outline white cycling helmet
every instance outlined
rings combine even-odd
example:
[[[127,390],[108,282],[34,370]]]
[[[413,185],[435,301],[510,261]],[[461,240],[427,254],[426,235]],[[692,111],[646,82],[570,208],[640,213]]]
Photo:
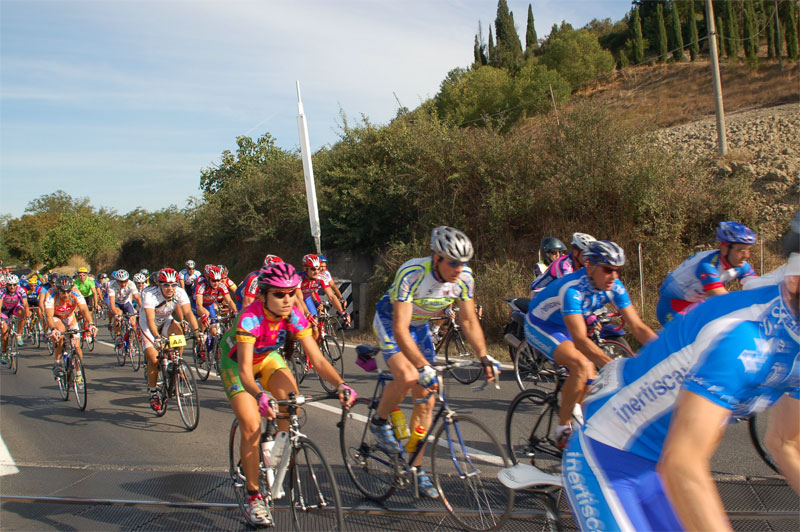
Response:
[[[195,265],[195,261],[191,260],[187,260],[185,264],[188,269],[195,269],[196,263]]]
[[[144,283],[147,281],[147,277],[142,273],[136,273],[133,277],[133,281],[136,283]]]
[[[18,276],[14,274],[10,274],[6,277],[6,281],[7,285],[18,285],[20,280]]]
[[[467,236],[462,232],[454,228],[446,226],[440,226],[433,229],[431,236],[431,248],[434,253],[441,255],[460,262],[467,262],[472,258],[474,250],[471,242]]]
[[[591,235],[577,232],[573,234],[571,244],[576,247],[582,251],[586,252],[590,243],[597,240]]]
[[[121,269],[114,272],[114,278],[118,281],[125,281],[129,279],[129,274],[126,270],[122,269]]]

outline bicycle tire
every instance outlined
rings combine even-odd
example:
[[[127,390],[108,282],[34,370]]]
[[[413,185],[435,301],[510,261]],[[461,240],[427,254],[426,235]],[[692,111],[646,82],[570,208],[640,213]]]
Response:
[[[535,389],[522,392],[513,399],[506,416],[506,447],[514,464],[520,463],[531,464],[543,471],[552,474],[560,474],[561,460],[563,453],[556,445],[550,436],[558,424],[558,405],[553,403],[551,394],[547,394]]]
[[[235,498],[245,520],[252,528],[258,526],[250,520],[247,511],[247,503],[248,499],[246,479],[241,466],[241,449],[240,432],[238,426],[238,421],[235,417],[230,430],[229,439],[229,473]],[[274,502],[270,495],[270,487],[263,462],[263,457],[261,453],[261,445],[258,446],[259,466],[259,491],[264,499],[271,517],[274,509]]]
[[[494,436],[480,421],[470,416],[456,414],[451,418],[446,418],[437,430],[431,448],[431,455],[433,482],[452,519],[461,527],[468,530],[483,531],[501,528],[511,514],[514,501],[514,491],[502,485],[497,476],[500,470],[512,464],[503,448]]]
[[[41,346],[41,342],[43,333],[41,329],[41,323],[37,320],[36,326],[34,329],[34,342],[36,345],[37,349],[42,347]]]
[[[121,346],[117,341],[117,338],[113,338],[114,344],[114,350],[117,360],[119,366],[124,367],[126,360],[126,354],[124,344],[124,340]]]
[[[327,336],[333,338],[336,343],[339,347],[341,352],[343,353],[345,348],[345,343],[344,326],[342,322],[338,317],[330,316],[325,322],[325,332]]]
[[[130,343],[129,355],[132,369],[135,373],[139,370],[142,364],[143,354],[143,350],[139,338],[139,334],[133,334],[133,337]]]
[[[525,391],[537,387],[549,393],[555,390],[559,372],[558,368],[545,357],[542,353],[531,346],[525,341],[519,345],[514,358],[514,373],[517,384],[521,391]]]
[[[19,367],[19,349],[16,343],[16,338],[9,338],[8,351],[7,355],[9,368],[12,374],[17,374]]]
[[[187,430],[192,431],[196,428],[199,422],[199,396],[194,376],[188,366],[182,359],[175,370],[173,378],[175,379],[175,395],[180,416]]]
[[[604,340],[600,346],[604,353],[614,360],[621,358],[629,358],[634,356],[634,354],[626,340],[620,337],[619,339],[609,340]]]
[[[295,531],[303,531],[312,529],[331,530],[343,530],[343,516],[340,492],[333,471],[315,443],[301,436],[293,447],[290,467],[288,472],[292,519]]]
[[[448,332],[444,341],[444,349],[445,359],[448,364],[458,362],[477,361],[477,358],[468,344],[464,340],[459,329],[452,327]],[[476,381],[484,372],[483,366],[469,366],[467,367],[453,368],[448,371],[457,381],[463,384],[470,384]]]
[[[76,401],[80,410],[85,411],[87,404],[87,387],[84,366],[80,357],[75,356],[71,363],[72,365],[72,383]]]
[[[69,391],[69,384],[70,384],[68,380],[70,368],[64,367],[63,369],[56,378],[57,383],[59,388],[59,392],[63,401],[67,401],[69,398],[70,389]],[[77,356],[73,352],[70,356],[70,358]]]
[[[163,417],[166,413],[168,402],[168,393],[167,388],[169,380],[168,372],[159,361],[158,370],[161,377],[161,382],[157,384],[156,388],[158,393],[161,405],[161,409],[155,412],[156,417]]]
[[[90,352],[93,352],[95,347],[95,342],[96,344],[94,337],[92,337],[90,333],[89,334],[86,339],[86,344]]]
[[[333,367],[343,380],[344,378],[344,367],[343,358],[339,350],[338,344],[330,337],[325,337],[320,347],[322,353],[325,358]],[[318,375],[319,379],[324,390],[328,392],[335,392],[337,388]]]
[[[193,346],[193,350],[194,366],[201,381],[206,381],[210,375],[211,369],[206,350],[205,341],[199,342],[195,340]]]
[[[294,375],[296,383],[299,386],[303,381],[307,372],[306,361],[306,355],[301,344],[297,341],[291,363],[292,365],[292,371]]]
[[[349,477],[358,490],[370,500],[380,503],[392,495],[396,488],[396,479],[399,474],[400,460],[398,455],[382,450],[368,426],[374,411],[371,400],[359,397],[343,416],[339,423],[340,441],[340,448],[344,464]]]
[[[49,355],[53,355],[54,354],[55,346],[55,342],[52,337],[53,336],[48,336],[47,343],[47,347]]]
[[[767,430],[769,418],[769,410],[753,414],[748,421],[748,427],[751,440],[758,454],[765,463],[774,471],[780,473],[775,463],[767,449],[764,443],[764,437]]]
[[[220,368],[220,363],[221,349],[219,339],[216,339],[214,343],[213,356],[212,355],[213,366],[216,373],[219,377],[221,375]],[[209,368],[209,374],[211,369]]]

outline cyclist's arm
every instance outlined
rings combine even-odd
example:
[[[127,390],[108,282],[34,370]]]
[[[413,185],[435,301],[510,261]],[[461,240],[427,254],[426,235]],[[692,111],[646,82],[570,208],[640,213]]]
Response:
[[[787,482],[796,493],[800,493],[800,400],[794,398],[787,395],[780,399],[772,410],[765,442],[767,448]]]
[[[612,360],[588,335],[586,324],[583,314],[568,314],[562,317],[569,333],[576,348],[599,367],[602,367]]]
[[[336,297],[331,287],[329,286],[324,289],[327,296],[329,300],[333,305],[336,309],[339,315],[344,315],[345,322],[349,322],[349,316],[345,313],[344,309],[341,304],[340,300]]]
[[[145,307],[144,309],[147,322],[147,326],[151,334],[154,339],[159,339],[160,335],[159,329],[155,321],[155,309]]]
[[[228,310],[232,312],[236,309],[236,307],[235,303],[231,297],[230,294],[225,294],[223,299],[225,303],[228,307]]]
[[[298,308],[302,312],[304,316],[308,319],[311,315],[304,300],[302,293],[302,289],[297,288],[294,293],[294,306]]]
[[[469,343],[479,357],[485,356],[487,351],[484,334],[479,320],[473,299],[459,302],[459,310],[458,317],[464,333]]]
[[[305,352],[309,357],[316,373],[323,379],[336,387],[345,382],[338,373],[322,354],[316,341],[312,335],[308,335],[298,340],[302,346]]]
[[[109,307],[112,312],[117,315],[122,315],[122,310],[117,307],[115,303],[115,298],[116,300],[114,293],[110,291],[109,294]]]
[[[405,302],[397,301],[393,303],[393,330],[396,341],[402,352],[411,363],[418,369],[430,364],[420,350],[410,333],[410,329],[413,307],[412,302]]]
[[[626,323],[630,328],[631,332],[637,340],[643,345],[657,337],[656,333],[648,326],[643,322],[632,304],[619,310],[619,312]]]
[[[328,283],[329,285],[336,295],[338,299],[344,299],[337,285],[333,279],[331,277],[331,279]]]
[[[136,300],[138,304],[138,308],[140,308],[142,307],[142,303],[141,298],[139,293],[138,292],[133,294],[134,299]]]
[[[176,311],[179,309],[182,314],[181,319],[188,318],[188,321],[196,334],[200,328],[197,320],[191,310],[191,307],[189,303],[184,304],[176,307]]]
[[[54,308],[50,307],[51,308],[45,307],[45,315],[47,326],[51,329],[55,329],[56,327],[54,316]]]
[[[203,304],[203,294],[196,294],[195,298],[197,313],[199,317],[206,316],[210,315],[210,313]]]
[[[710,471],[710,462],[722,436],[730,411],[724,407],[690,391],[682,390],[679,395],[657,469],[663,481],[665,490],[685,530],[732,530],[723,505]]]
[[[24,317],[26,318],[30,316],[31,314],[27,300],[27,296],[26,298],[22,298],[22,302],[24,310]]]

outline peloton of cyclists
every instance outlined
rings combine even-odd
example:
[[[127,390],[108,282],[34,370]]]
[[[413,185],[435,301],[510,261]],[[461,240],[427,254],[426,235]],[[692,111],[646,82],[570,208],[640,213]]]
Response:
[[[585,265],[584,254],[587,250],[589,244],[596,240],[593,236],[583,233],[573,233],[571,244],[572,248],[570,254],[559,255],[547,268],[547,269],[532,282],[529,288],[531,291],[531,299],[553,281],[580,269]]]

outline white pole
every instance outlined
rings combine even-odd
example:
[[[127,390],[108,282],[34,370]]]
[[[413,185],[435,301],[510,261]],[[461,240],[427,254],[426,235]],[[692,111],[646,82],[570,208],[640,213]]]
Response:
[[[311,229],[311,234],[314,239],[317,254],[321,254],[321,233],[314,177],[311,156],[311,152],[306,120],[301,99],[299,81],[296,81],[297,94],[298,98],[298,116],[297,118],[301,152],[306,191],[310,225]]]
[[[712,70],[712,75],[716,113],[718,138],[718,150],[720,155],[723,156],[727,154],[727,143],[724,111],[716,38],[716,32],[713,8],[711,0],[706,0],[707,25],[710,59]]]
[[[640,282],[640,295],[641,303],[640,312],[644,313],[644,289],[643,272],[642,249],[642,244],[639,242],[638,247],[639,264]]]

